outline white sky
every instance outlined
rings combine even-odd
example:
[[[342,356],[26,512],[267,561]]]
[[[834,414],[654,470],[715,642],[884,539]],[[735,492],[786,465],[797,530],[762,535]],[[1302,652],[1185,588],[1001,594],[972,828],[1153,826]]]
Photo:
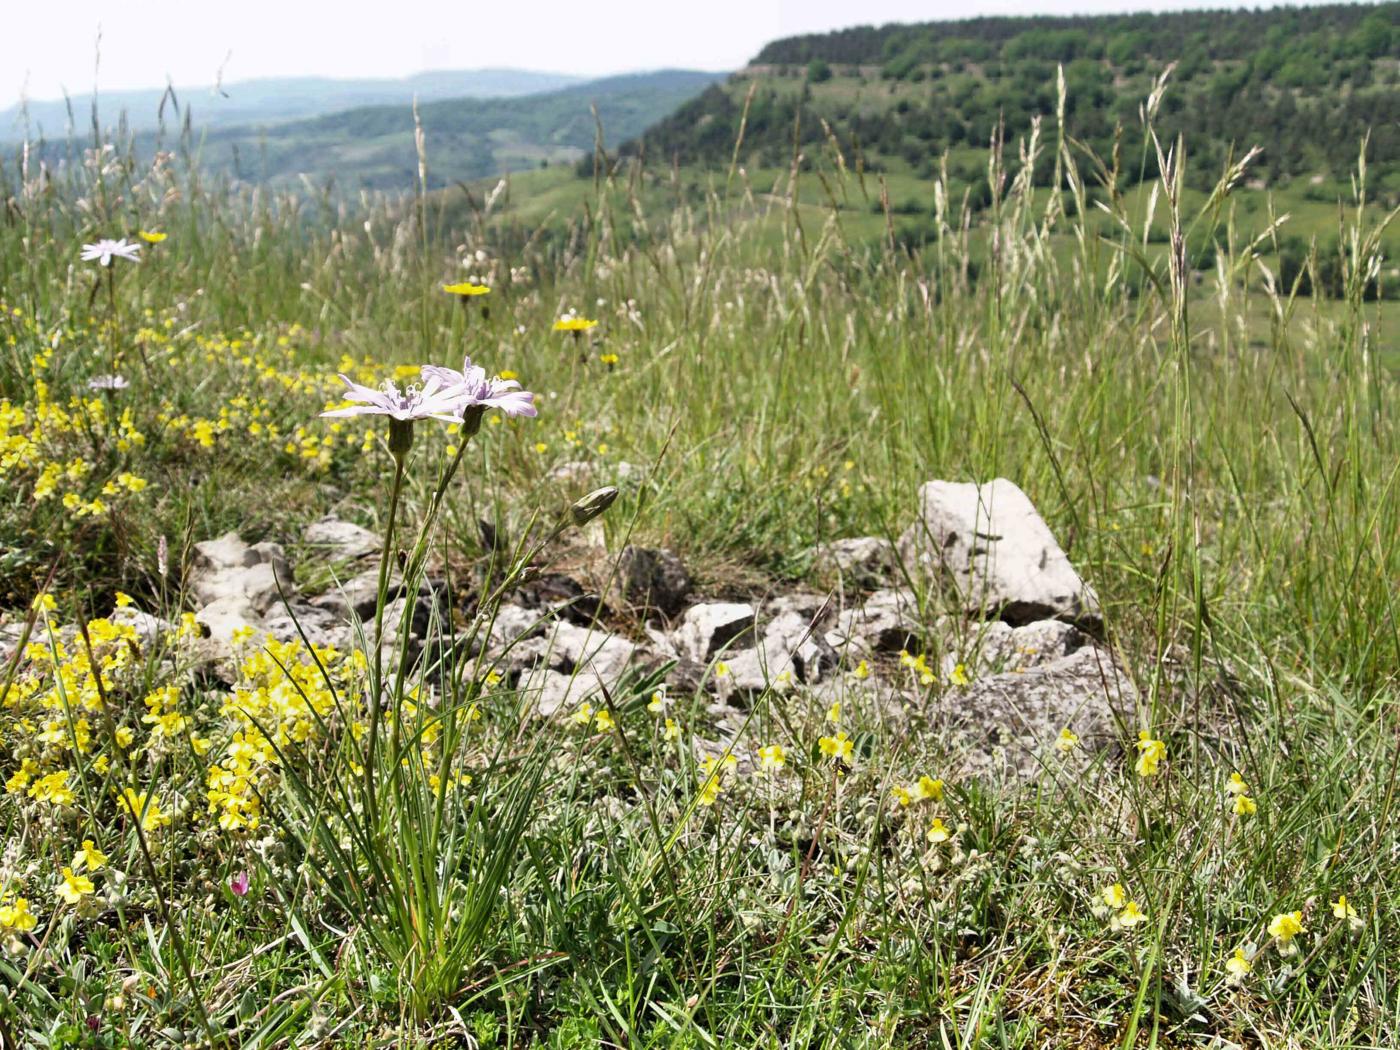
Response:
[[[17,101],[22,90],[34,101],[59,97],[64,88],[81,95],[92,89],[99,27],[101,31],[101,68],[95,82],[103,90],[161,87],[169,77],[179,87],[211,85],[222,66],[224,83],[266,76],[396,77],[427,69],[505,67],[593,75],[670,67],[728,70],[742,66],[763,44],[775,38],[854,25],[1002,14],[1083,13],[1244,6],[1235,0],[862,0],[486,0],[222,0],[0,0],[0,108]]]

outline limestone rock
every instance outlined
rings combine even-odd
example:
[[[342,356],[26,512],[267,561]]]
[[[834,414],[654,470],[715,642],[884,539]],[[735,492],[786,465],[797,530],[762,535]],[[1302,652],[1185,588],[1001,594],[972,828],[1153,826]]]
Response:
[[[922,627],[919,621],[917,602],[913,593],[905,589],[887,589],[874,592],[860,607],[841,611],[836,620],[836,626],[825,638],[835,650],[850,650],[857,656],[878,652],[896,652],[907,649],[912,651],[921,648]]]
[[[345,580],[338,586],[309,600],[313,606],[335,612],[348,621],[352,613],[362,621],[372,620],[376,610],[378,591],[378,568],[370,568]],[[404,588],[401,576],[392,570],[387,585],[387,594],[390,601],[403,596]],[[421,595],[426,588],[420,588]]]
[[[190,592],[199,606],[203,607],[224,599],[240,599],[250,604],[259,616],[281,602],[281,594],[291,595],[295,592],[291,570],[280,545],[266,542],[248,547],[236,533],[231,532],[217,539],[196,544],[194,562],[189,577]]]
[[[263,621],[258,612],[246,598],[237,594],[230,594],[203,605],[195,614],[196,622],[203,626],[208,632],[199,645],[203,662],[225,664],[236,656],[233,640],[235,634],[251,630],[255,636],[263,634]]]
[[[940,623],[944,639],[942,668],[946,676],[959,664],[977,676],[1006,671],[1023,671],[1067,656],[1089,643],[1089,638],[1072,624],[1057,620],[1043,620],[1014,628],[1002,621],[961,621],[953,625],[946,619]],[[947,630],[954,625],[961,633],[948,639]]]
[[[724,648],[748,636],[752,632],[755,610],[749,603],[700,603],[686,611],[674,636],[676,647],[684,656],[701,663],[707,662]]]
[[[844,580],[856,586],[877,585],[891,578],[897,565],[895,547],[890,541],[882,537],[867,536],[841,539],[813,547],[811,553],[814,568],[821,572],[839,576]]]
[[[140,646],[145,653],[161,646],[177,629],[175,624],[140,610],[134,604],[115,608],[109,618],[115,624],[131,627],[136,631]]]
[[[1046,618],[1062,619],[1096,632],[1101,626],[1101,614],[1095,593],[1082,580],[1023,491],[1009,480],[1000,479],[984,484],[931,481],[920,487],[920,517],[900,538],[900,554],[906,564],[923,566],[947,581],[965,612],[977,616],[996,616],[1018,625]]]
[[[692,589],[692,581],[681,559],[672,550],[627,546],[619,556],[615,587],[621,600],[618,604],[629,605],[644,613],[654,611],[670,618],[679,613]]]
[[[353,523],[344,521],[331,514],[309,525],[302,536],[306,544],[323,549],[330,557],[340,559],[353,559],[381,552],[380,538],[373,532]]]
[[[333,648],[345,650],[355,643],[356,637],[352,624],[335,612],[305,603],[297,603],[288,609],[268,616],[263,622],[265,631],[280,642],[300,642],[303,634],[312,645],[321,648]]]
[[[1012,671],[975,680],[965,688],[950,690],[942,696],[934,713],[951,746],[960,752],[969,773],[997,778],[1028,778],[1065,760],[1055,750],[1055,742],[1062,728],[1068,728],[1080,738],[1082,753],[1087,754],[1113,744],[1118,739],[1118,719],[1130,720],[1136,696],[1130,681],[1106,649],[1086,645],[1073,653],[1023,672]]]

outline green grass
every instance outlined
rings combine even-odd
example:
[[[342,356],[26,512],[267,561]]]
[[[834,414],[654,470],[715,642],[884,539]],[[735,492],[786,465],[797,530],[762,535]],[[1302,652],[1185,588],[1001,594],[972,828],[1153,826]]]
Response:
[[[20,665],[0,710],[0,776],[37,771],[0,798],[0,893],[27,898],[39,920],[4,957],[0,1024],[19,1046],[324,1045],[1091,1047],[1386,1047],[1397,1029],[1394,831],[1400,506],[1393,304],[1365,302],[1357,279],[1341,302],[1271,296],[1210,214],[1226,278],[1197,284],[1153,252],[1140,278],[1141,215],[1129,199],[1123,229],[1061,216],[1013,169],[1005,195],[962,226],[956,196],[921,252],[889,249],[853,175],[831,174],[834,193],[862,203],[832,212],[808,183],[791,207],[781,177],[709,175],[677,189],[665,171],[600,184],[551,171],[512,181],[508,214],[460,212],[450,194],[338,210],[333,200],[227,188],[179,166],[154,173],[120,163],[68,171],[51,189],[8,166],[0,244],[0,392],[7,401],[0,565],[12,625],[45,588],[57,602],[34,632],[62,673]],[[976,780],[940,726],[956,687],[937,682],[897,720],[853,674],[841,678],[842,721],[856,752],[844,777],[819,752],[828,706],[801,689],[756,700],[738,751],[781,742],[789,761],[776,777],[729,776],[715,806],[701,806],[693,737],[711,737],[704,695],[671,697],[682,742],[666,742],[643,680],[613,696],[614,732],[528,719],[508,685],[460,662],[430,706],[388,667],[397,753],[366,752],[350,725],[365,718],[366,670],[300,664],[294,649],[254,655],[238,676],[249,715],[225,709],[230,686],[206,674],[187,679],[192,639],[153,652],[116,644],[105,696],[83,690],[84,644],[56,627],[106,616],[118,588],[144,607],[178,619],[187,544],[229,530],[291,542],[326,509],[384,529],[394,465],[383,439],[318,420],[344,369],[368,376],[420,361],[454,364],[463,350],[539,392],[540,418],[483,425],[434,517],[432,494],[453,435],[424,423],[408,461],[398,544],[428,521],[433,565],[471,590],[487,569],[475,522],[488,517],[517,546],[492,577],[519,570],[538,523],[583,493],[547,473],[569,459],[653,467],[601,519],[609,553],[632,541],[678,548],[710,595],[822,584],[801,555],[814,541],[903,529],[923,480],[1012,478],[1031,496],[1103,601],[1110,639],[1142,696],[1123,747],[1023,785]],[[273,742],[255,764],[259,827],[229,829],[206,811],[211,763],[234,764],[234,734]],[[75,259],[81,241],[143,229],[170,233],[108,287]],[[53,887],[85,838],[109,856],[84,906],[63,905]],[[493,285],[489,318],[444,297],[437,285],[473,274]],[[1099,914],[1103,890],[1117,881],[1148,917],[1129,932]],[[122,788],[152,793],[171,823],[142,830],[114,801]],[[172,680],[183,730],[157,736],[142,700]],[[1137,777],[1130,754],[1139,728],[1165,740],[1169,755],[1157,777]],[[898,808],[889,790],[924,773],[947,782],[945,798]],[[1337,232],[1378,253],[1384,216],[1352,209]],[[1307,929],[1286,957],[1265,933],[1273,916],[1299,909]],[[65,806],[29,797],[36,775],[68,770],[75,797]],[[568,306],[601,319],[586,344],[548,330]],[[104,411],[85,381],[116,367],[132,382]],[[1236,818],[1225,786],[1232,770],[1248,781],[1259,812]],[[1248,979],[1231,986],[1224,965],[1238,946],[1255,953]],[[88,464],[37,499],[45,464]],[[145,490],[103,497],[103,483],[126,472],[147,480]],[[1263,193],[1237,187],[1226,202],[1260,215]],[[541,557],[570,558],[582,544],[569,531]],[[955,833],[938,846],[923,837],[935,814]],[[522,232],[553,214],[562,233],[530,239]],[[1357,909],[1356,929],[1330,912],[1340,893]],[[91,748],[71,747],[85,718]]]

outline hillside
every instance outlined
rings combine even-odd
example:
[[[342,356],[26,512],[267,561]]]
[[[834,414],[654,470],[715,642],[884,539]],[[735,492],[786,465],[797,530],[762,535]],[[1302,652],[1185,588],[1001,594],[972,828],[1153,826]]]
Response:
[[[227,83],[217,89],[209,85],[173,88],[173,99],[162,88],[101,93],[97,100],[101,125],[113,128],[123,118],[131,131],[155,131],[163,119],[167,126],[177,126],[187,108],[196,127],[215,127],[271,123],[317,116],[355,107],[409,103],[416,96],[422,101],[464,97],[487,98],[524,96],[580,84],[583,78],[556,73],[501,69],[472,70],[432,71],[394,79],[367,78],[341,79],[315,77],[265,78]],[[0,110],[0,142],[24,135],[26,116],[31,138],[63,138],[70,121],[68,100],[32,101]],[[71,98],[72,118],[80,134],[90,129],[93,95],[81,94]]]
[[[741,162],[752,167],[787,167],[796,137],[809,161],[832,141],[867,169],[931,176],[945,151],[950,153],[954,175],[980,182],[985,170],[981,153],[1000,122],[1010,150],[1038,116],[1054,127],[1057,66],[1063,66],[1068,88],[1066,123],[1073,136],[1111,165],[1116,143],[1129,182],[1156,173],[1150,155],[1142,168],[1139,108],[1170,64],[1176,63],[1157,122],[1159,134],[1185,134],[1194,165],[1188,175],[1198,187],[1214,181],[1227,157],[1259,144],[1265,151],[1254,173],[1273,182],[1302,174],[1342,175],[1355,161],[1359,142],[1369,129],[1371,160],[1389,165],[1400,153],[1400,3],[1264,10],[1060,18],[978,18],[965,21],[859,28],[780,40],[763,48],[749,67],[685,105],[623,149],[685,164],[728,165],[743,120]],[[1400,189],[1393,169],[1380,173],[1389,189]],[[1050,175],[1053,156],[1046,154],[1044,178]]]
[[[597,132],[593,106],[610,142],[636,135],[721,78],[721,74],[690,71],[661,71],[600,79],[552,92],[510,99],[452,99],[419,104],[419,116],[425,132],[431,184],[435,186],[558,162],[570,163],[593,149]],[[214,129],[196,140],[203,170],[231,173],[244,180],[277,182],[305,176],[319,182],[331,180],[341,189],[405,190],[413,186],[417,172],[412,105],[360,107],[320,117],[261,128]],[[148,154],[157,144],[150,134],[137,138],[137,153]]]

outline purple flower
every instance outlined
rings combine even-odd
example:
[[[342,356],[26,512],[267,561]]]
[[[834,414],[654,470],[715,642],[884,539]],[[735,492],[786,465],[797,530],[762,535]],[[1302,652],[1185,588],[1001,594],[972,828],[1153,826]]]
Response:
[[[537,413],[532,392],[521,390],[518,381],[488,378],[484,369],[472,363],[470,357],[465,357],[461,371],[434,365],[423,366],[421,373],[425,384],[437,382],[444,390],[444,396],[455,397],[458,412],[463,413],[474,407],[499,409],[508,415],[534,417]]]
[[[361,403],[350,407],[321,412],[322,417],[346,417],[364,415],[384,415],[401,422],[412,422],[419,419],[432,418],[451,423],[462,423],[461,398],[456,392],[444,390],[440,379],[429,377],[425,371],[423,387],[409,387],[402,391],[391,381],[385,381],[380,389],[370,388],[354,382],[342,373],[340,377],[347,387],[342,399]]]
[[[248,893],[250,886],[250,877],[248,872],[244,871],[235,875],[231,878],[229,886],[231,891],[235,896],[242,897]]]

